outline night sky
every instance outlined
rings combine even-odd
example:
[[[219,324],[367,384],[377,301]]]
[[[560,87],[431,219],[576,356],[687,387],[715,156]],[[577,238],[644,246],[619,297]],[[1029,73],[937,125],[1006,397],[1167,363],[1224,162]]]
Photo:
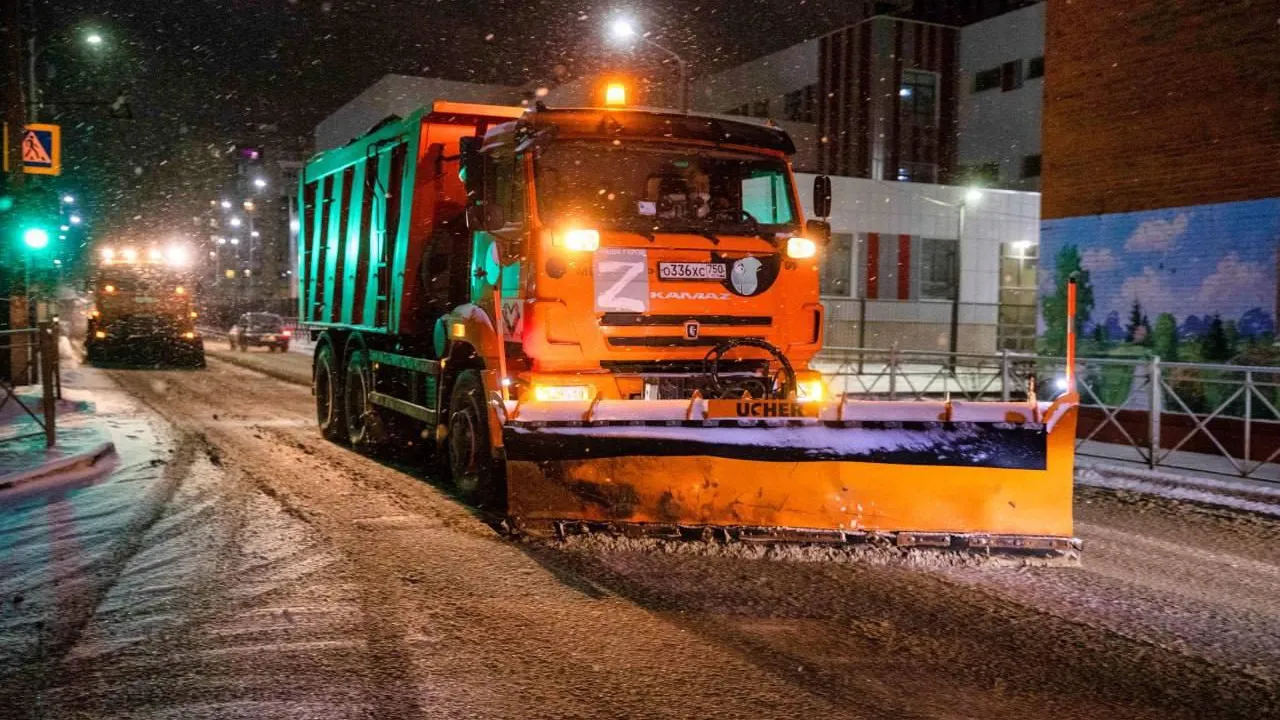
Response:
[[[225,155],[235,141],[255,138],[259,124],[275,125],[285,135],[309,135],[318,121],[389,72],[508,84],[549,83],[613,65],[664,73],[651,54],[610,50],[602,35],[606,20],[621,10],[689,60],[694,75],[771,52],[845,23],[858,14],[854,0],[654,0],[645,4],[565,0],[347,0],[36,0],[43,73],[54,73],[47,97],[83,102],[110,100],[127,90],[132,119],[115,118],[103,107],[62,107],[69,184],[89,201],[99,234],[161,229],[185,220],[226,175]],[[92,26],[108,40],[97,54],[68,42]]]

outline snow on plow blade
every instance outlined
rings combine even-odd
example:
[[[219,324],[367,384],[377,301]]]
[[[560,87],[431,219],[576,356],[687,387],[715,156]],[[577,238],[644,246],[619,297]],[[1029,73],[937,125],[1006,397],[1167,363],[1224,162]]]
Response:
[[[819,406],[777,401],[678,401],[498,404],[507,469],[509,514],[518,530],[537,535],[597,528],[680,537],[717,535],[731,539],[847,542],[885,536],[898,544],[1065,552],[1080,546],[1072,536],[1072,492],[1076,402],[1072,396],[1051,403],[842,402]]]

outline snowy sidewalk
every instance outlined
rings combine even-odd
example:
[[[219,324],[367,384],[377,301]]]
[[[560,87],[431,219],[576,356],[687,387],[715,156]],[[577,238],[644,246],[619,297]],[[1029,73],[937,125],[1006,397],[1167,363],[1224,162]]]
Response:
[[[91,395],[82,390],[69,390],[64,393],[64,399],[56,401],[57,444],[51,448],[47,448],[43,428],[22,406],[41,418],[43,405],[39,387],[22,387],[15,391],[16,398],[10,398],[0,410],[0,492],[25,483],[60,475],[79,473],[88,470],[114,454],[115,448],[110,436],[95,416]]]
[[[59,408],[59,447],[46,452],[43,435],[0,444],[0,465],[8,486],[0,490],[0,678],[20,668],[34,669],[45,652],[58,643],[62,630],[76,627],[85,612],[92,612],[96,595],[109,576],[102,571],[119,551],[119,539],[128,537],[129,529],[148,519],[172,442],[167,427],[95,369],[63,366],[64,399]],[[50,473],[46,471],[73,458],[98,458]],[[2,430],[15,433],[23,431],[10,422]],[[103,449],[118,448],[118,456]]]
[[[63,397],[54,401],[56,420],[56,443],[54,447],[46,447],[46,437],[42,426],[44,405],[42,389],[39,385],[15,387],[12,397],[4,397],[0,407],[0,505],[4,505],[3,492],[23,484],[63,476],[76,476],[89,472],[115,454],[115,446],[102,420],[96,416],[93,388],[79,387],[77,381],[81,376],[79,354],[66,337],[62,337],[60,344],[60,361],[63,374]]]

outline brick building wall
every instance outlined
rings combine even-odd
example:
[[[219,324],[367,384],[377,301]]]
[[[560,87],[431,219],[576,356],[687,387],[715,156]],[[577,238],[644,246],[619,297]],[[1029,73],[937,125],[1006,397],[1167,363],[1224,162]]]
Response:
[[[1118,4],[1096,0],[1052,0],[1047,6],[1045,96],[1043,130],[1043,214],[1048,219],[1230,202],[1280,196],[1280,36],[1275,3],[1243,0],[1127,0]]]

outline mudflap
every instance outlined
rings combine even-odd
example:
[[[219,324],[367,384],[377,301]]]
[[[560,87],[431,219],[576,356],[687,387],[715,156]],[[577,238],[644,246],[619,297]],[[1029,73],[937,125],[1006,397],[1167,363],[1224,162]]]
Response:
[[[713,535],[727,539],[844,542],[883,537],[900,545],[1060,551],[1079,549],[1072,535],[1072,493],[1076,408],[1072,405],[1051,424],[990,422],[860,422],[789,423],[744,427],[738,422],[593,423],[504,423],[503,437],[507,466],[509,515],[515,529],[535,536],[600,528],[685,538]]]

